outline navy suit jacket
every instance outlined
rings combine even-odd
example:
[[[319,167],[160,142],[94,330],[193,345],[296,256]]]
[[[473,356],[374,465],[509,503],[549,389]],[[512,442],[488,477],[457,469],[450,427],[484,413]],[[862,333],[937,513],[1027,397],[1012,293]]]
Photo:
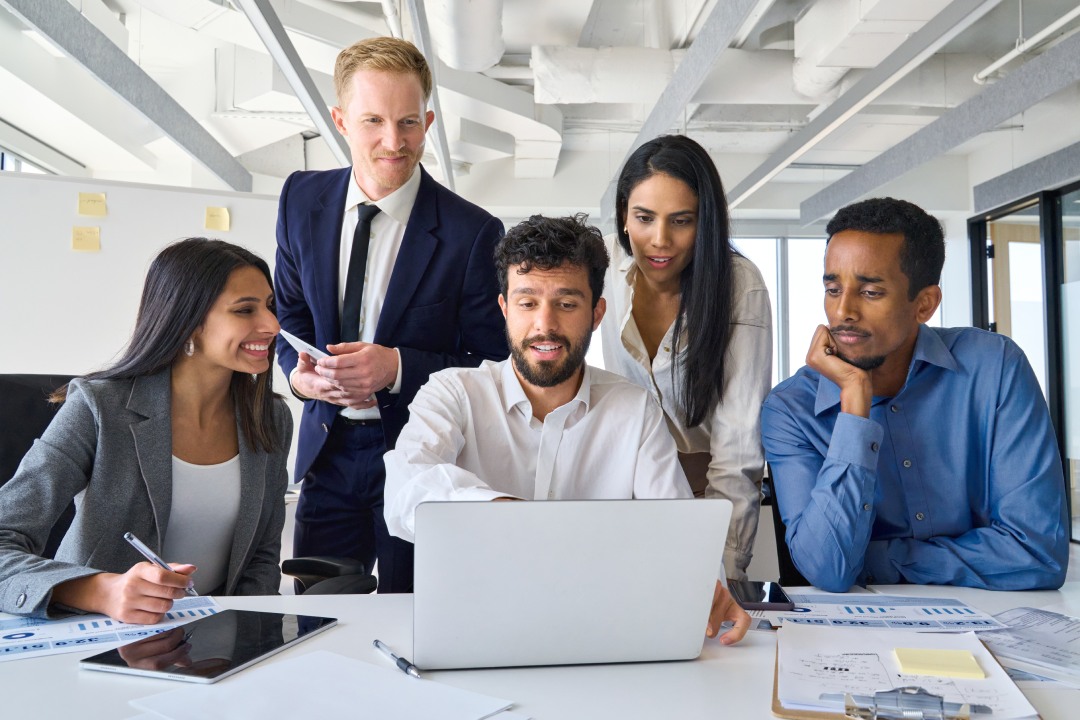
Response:
[[[408,405],[432,372],[451,366],[476,366],[485,359],[501,360],[509,356],[504,320],[497,304],[498,286],[493,257],[494,247],[504,233],[502,223],[483,209],[467,201],[437,183],[420,167],[420,186],[392,273],[373,342],[400,350],[402,369],[400,394],[376,393],[388,450],[392,448],[408,417]],[[340,340],[339,297],[340,240],[346,194],[352,168],[336,170],[295,172],[284,183],[279,204],[275,282],[277,313],[281,327],[321,349]],[[300,480],[311,467],[342,407],[313,399],[306,402],[300,427],[294,480]],[[276,343],[280,365],[287,378],[297,363],[297,352],[286,342]]]

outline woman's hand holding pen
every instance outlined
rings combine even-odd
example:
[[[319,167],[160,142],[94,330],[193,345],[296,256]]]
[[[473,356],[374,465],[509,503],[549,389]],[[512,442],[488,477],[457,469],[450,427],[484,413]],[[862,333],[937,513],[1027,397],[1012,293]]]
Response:
[[[101,573],[65,582],[54,588],[52,600],[71,607],[105,614],[112,618],[123,622],[137,624],[153,624],[161,621],[172,606],[174,600],[185,597],[195,566],[188,564],[170,564],[170,570],[164,570],[149,562],[139,562],[123,574]]]

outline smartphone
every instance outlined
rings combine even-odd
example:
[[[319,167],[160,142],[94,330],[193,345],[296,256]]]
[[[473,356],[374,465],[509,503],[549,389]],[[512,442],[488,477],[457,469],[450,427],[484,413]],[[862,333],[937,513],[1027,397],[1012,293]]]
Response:
[[[306,352],[314,361],[323,358],[330,356],[326,352],[318,349],[281,328],[280,334],[291,346],[299,352]]]
[[[761,610],[784,611],[794,610],[794,604],[779,583],[738,580],[728,580],[728,587],[734,598],[744,610]]]

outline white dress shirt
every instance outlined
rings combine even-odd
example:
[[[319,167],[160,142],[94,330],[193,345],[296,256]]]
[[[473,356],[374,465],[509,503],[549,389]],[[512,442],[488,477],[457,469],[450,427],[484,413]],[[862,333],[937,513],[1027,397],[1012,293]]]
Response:
[[[538,421],[509,360],[500,362],[486,361],[477,368],[448,368],[432,375],[410,405],[410,418],[393,449],[386,454],[385,515],[390,534],[412,541],[415,508],[425,501],[486,500],[507,496],[525,499],[610,499],[691,497],[689,486],[678,462],[674,443],[663,422],[661,411],[645,391],[610,372],[586,366],[579,390],[573,399]]]
[[[359,341],[373,343],[379,317],[407,224],[419,190],[421,174],[415,170],[409,180],[395,191],[374,203],[381,211],[371,220],[371,231],[360,319]],[[357,219],[357,207],[362,203],[372,203],[356,182],[355,175],[351,175],[346,197],[339,249],[340,256],[338,294],[339,316],[342,310]],[[377,406],[360,410],[344,408],[340,415],[351,418],[376,419],[380,416]],[[399,393],[402,375],[400,353],[398,353],[398,370],[395,382],[390,389],[390,393]]]
[[[743,578],[750,561],[759,518],[761,480],[765,464],[760,435],[760,408],[771,387],[772,367],[771,311],[768,293],[758,270],[748,259],[734,255],[732,332],[728,347],[723,403],[718,404],[699,426],[687,427],[684,422],[685,413],[676,391],[682,381],[679,363],[672,378],[672,342],[674,325],[668,329],[651,361],[633,316],[634,283],[639,272],[634,260],[623,251],[613,235],[607,239],[611,260],[605,283],[607,310],[601,330],[605,366],[649,391],[663,409],[668,428],[681,453],[710,453],[705,496],[730,499],[734,506],[725,552],[725,564],[729,577]],[[685,328],[684,337],[695,328]]]

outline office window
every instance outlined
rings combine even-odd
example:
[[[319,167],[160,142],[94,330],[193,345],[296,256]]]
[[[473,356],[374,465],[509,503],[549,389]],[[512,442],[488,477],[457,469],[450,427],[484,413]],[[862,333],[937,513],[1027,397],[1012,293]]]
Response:
[[[19,156],[0,147],[0,171],[21,172],[39,174],[45,174],[44,170],[37,166],[28,162]]]

